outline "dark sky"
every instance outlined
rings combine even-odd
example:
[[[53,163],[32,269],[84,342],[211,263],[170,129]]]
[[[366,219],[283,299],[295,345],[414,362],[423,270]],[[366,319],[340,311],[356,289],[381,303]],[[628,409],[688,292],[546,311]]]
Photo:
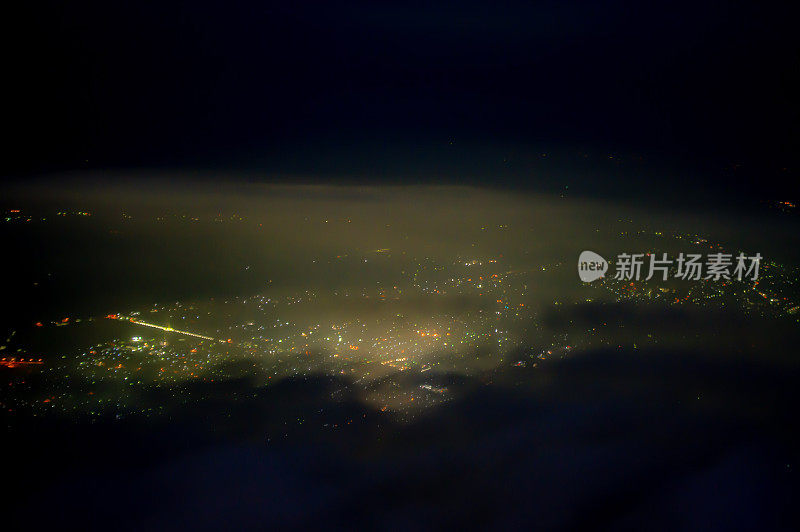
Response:
[[[704,169],[709,187],[731,182],[730,168],[740,165],[746,170],[733,182],[748,188],[777,185],[779,176],[796,176],[800,77],[796,20],[787,2],[621,2],[617,1],[487,2],[211,2],[194,0],[190,2],[42,2],[7,15],[5,85],[9,90],[5,127],[12,134],[2,173],[15,176],[54,170],[169,166],[254,168],[269,172],[372,175],[377,180],[394,172],[456,176],[470,166],[487,175],[503,166],[545,150],[572,156],[609,153]],[[530,166],[522,164],[506,178],[519,185],[530,179]]]

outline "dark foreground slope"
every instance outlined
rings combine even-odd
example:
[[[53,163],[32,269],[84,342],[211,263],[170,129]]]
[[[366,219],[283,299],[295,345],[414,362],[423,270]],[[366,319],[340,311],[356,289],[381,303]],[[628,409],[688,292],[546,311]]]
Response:
[[[206,399],[189,407],[176,405],[161,419],[62,424],[37,420],[7,441],[6,478],[18,480],[21,492],[14,497],[11,514],[18,524],[35,529],[71,526],[93,529],[258,529],[284,527],[367,525],[379,529],[437,528],[444,526],[477,526],[495,529],[540,527],[562,529],[588,526],[615,529],[791,529],[800,522],[796,508],[798,443],[794,422],[798,399],[796,370],[740,358],[733,360],[720,355],[615,350],[589,353],[525,368],[508,365],[461,384],[461,397],[410,422],[401,423],[360,403],[348,382],[326,377],[291,380],[244,395],[231,392],[248,388],[246,380],[219,384],[201,391]]]

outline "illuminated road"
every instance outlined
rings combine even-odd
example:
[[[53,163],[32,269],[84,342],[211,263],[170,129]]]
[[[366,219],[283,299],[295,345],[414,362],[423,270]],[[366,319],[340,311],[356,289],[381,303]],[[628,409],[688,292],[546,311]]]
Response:
[[[146,322],[132,318],[125,318],[124,316],[112,315],[108,315],[107,318],[112,319],[126,319],[131,323],[161,330],[167,332],[175,333],[179,334],[213,341],[217,341],[221,343],[226,343],[226,340],[222,340],[192,332],[175,329],[170,327],[166,327]]]

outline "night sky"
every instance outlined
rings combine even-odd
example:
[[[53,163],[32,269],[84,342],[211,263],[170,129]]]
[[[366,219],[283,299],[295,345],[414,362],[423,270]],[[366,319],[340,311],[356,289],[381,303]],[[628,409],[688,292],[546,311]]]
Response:
[[[38,2],[8,16],[5,72],[7,148],[2,172],[8,179],[64,170],[167,167],[246,170],[266,179],[354,179],[371,182],[438,181],[553,189],[563,184],[543,169],[541,159],[551,156],[547,170],[579,167],[588,158],[591,170],[603,173],[609,155],[628,163],[628,172],[612,171],[611,188],[622,190],[644,179],[658,183],[654,191],[679,185],[773,199],[796,194],[799,94],[798,43],[791,3],[701,2],[448,2],[249,2],[190,2]],[[586,176],[572,179],[573,187],[597,194]]]

